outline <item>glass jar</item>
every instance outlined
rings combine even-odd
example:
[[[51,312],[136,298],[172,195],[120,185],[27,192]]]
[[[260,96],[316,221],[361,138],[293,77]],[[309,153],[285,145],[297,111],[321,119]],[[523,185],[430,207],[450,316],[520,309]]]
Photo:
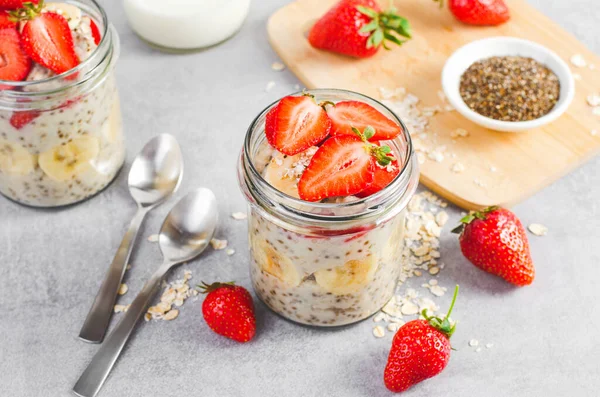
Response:
[[[75,68],[57,76],[38,65],[34,65],[32,72],[46,73],[48,77],[39,80],[15,82],[0,81],[9,88],[0,91],[0,193],[17,202],[36,207],[51,207],[67,205],[81,201],[95,194],[104,188],[113,180],[123,164],[125,155],[120,107],[114,72],[114,67],[119,54],[119,40],[116,30],[109,23],[103,9],[93,0],[68,1],[96,22],[102,37],[96,48]]]
[[[368,103],[402,127],[403,133],[396,139],[385,143],[392,148],[402,167],[400,174],[383,190],[366,198],[353,200],[338,200],[334,203],[316,203],[303,201],[278,191],[265,180],[262,174],[271,158],[272,150],[266,140],[264,129],[266,115],[275,103],[261,112],[248,129],[238,166],[238,177],[241,188],[249,204],[249,242],[251,254],[250,271],[253,286],[260,299],[276,313],[299,323],[322,326],[335,326],[349,324],[368,317],[383,307],[392,298],[401,268],[406,207],[418,184],[418,165],[407,128],[391,110],[373,99],[350,91],[328,89],[307,91],[318,101],[356,100]]]

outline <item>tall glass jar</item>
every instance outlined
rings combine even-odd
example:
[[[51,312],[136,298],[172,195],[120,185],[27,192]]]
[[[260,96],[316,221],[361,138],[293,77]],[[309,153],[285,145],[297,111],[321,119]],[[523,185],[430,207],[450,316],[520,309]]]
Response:
[[[264,131],[266,114],[275,104],[271,105],[258,115],[249,127],[239,161],[238,174],[240,186],[249,204],[249,242],[251,254],[250,270],[253,286],[260,299],[276,313],[299,323],[323,326],[337,326],[359,321],[375,313],[392,298],[401,267],[406,207],[418,184],[419,171],[408,131],[400,119],[382,104],[368,97],[349,91],[328,89],[309,91],[318,102],[325,101],[357,100],[368,103],[402,127],[403,132],[399,137],[385,143],[392,148],[402,167],[400,174],[385,189],[367,198],[352,200],[338,200],[334,203],[319,203],[307,202],[290,196],[277,190],[264,179],[263,174],[271,159],[272,149],[267,142]]]
[[[114,67],[119,54],[119,40],[116,30],[109,22],[103,9],[93,0],[67,1],[80,9],[82,14],[94,20],[101,34],[101,40],[93,51],[76,68],[56,76],[36,63],[30,73],[47,73],[47,78],[17,82],[0,81],[0,86],[8,87],[0,91],[0,193],[17,202],[36,207],[50,207],[61,206],[81,201],[100,191],[112,181],[123,164],[125,156],[120,107],[114,73]]]

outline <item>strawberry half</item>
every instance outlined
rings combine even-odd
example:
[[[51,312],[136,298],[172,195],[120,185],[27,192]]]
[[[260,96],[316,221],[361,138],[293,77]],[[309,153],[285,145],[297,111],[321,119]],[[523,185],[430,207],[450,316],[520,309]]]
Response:
[[[67,21],[63,16],[52,12],[45,12],[34,16],[33,19],[28,20],[23,29],[21,37],[21,44],[26,53],[36,62],[58,74],[63,73],[77,66],[80,62],[78,57],[75,52],[72,34]]]
[[[90,27],[92,36],[94,40],[94,42],[97,46],[100,43],[101,39],[101,34],[99,29],[94,20],[90,18]]]
[[[399,164],[397,160],[393,160],[391,163],[386,166],[382,166],[377,164],[374,171],[374,178],[372,184],[366,189],[355,195],[361,198],[367,197],[376,193],[382,190],[390,184],[396,177],[400,172]]]
[[[21,81],[26,78],[31,68],[31,61],[22,49],[20,45],[20,40],[18,32],[13,28],[0,29],[0,80],[17,81]],[[0,84],[0,90],[11,89],[10,85]]]
[[[332,122],[331,135],[355,135],[352,129],[353,127],[362,131],[368,126],[372,126],[375,130],[375,135],[369,140],[373,141],[388,140],[395,138],[402,132],[402,128],[373,107],[363,102],[357,101],[342,101],[328,108],[327,113]]]
[[[288,96],[281,99],[279,103],[267,113],[265,127],[265,132],[268,142],[275,148],[282,153],[288,155],[295,155],[308,149],[309,147],[314,146],[323,141],[329,134],[331,127],[331,122],[325,110],[315,102],[314,97],[307,95],[297,97],[293,96]]]
[[[392,150],[387,146],[378,147],[368,141],[375,133],[372,127],[367,127],[362,134],[359,130],[354,129],[355,136],[343,135],[333,137],[324,142],[312,158],[308,166],[302,175],[298,184],[298,192],[301,199],[308,201],[319,201],[325,198],[352,195],[362,192],[369,188],[374,181],[376,168],[380,165],[385,166],[389,165],[393,159],[389,154]]]
[[[16,22],[11,20],[8,11],[0,11],[0,29],[9,28],[16,28]]]

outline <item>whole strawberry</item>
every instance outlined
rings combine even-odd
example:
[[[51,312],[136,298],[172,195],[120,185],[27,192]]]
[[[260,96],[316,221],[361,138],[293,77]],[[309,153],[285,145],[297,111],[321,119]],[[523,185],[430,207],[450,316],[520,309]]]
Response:
[[[510,12],[504,0],[450,0],[449,5],[450,10],[457,19],[464,23],[474,25],[498,25],[510,20]]]
[[[364,58],[373,56],[381,46],[389,50],[384,40],[400,45],[405,42],[398,37],[411,38],[411,32],[410,24],[407,19],[396,14],[394,9],[382,12],[375,0],[341,0],[317,21],[310,31],[308,39],[313,47],[330,51],[354,57]]]
[[[237,286],[232,283],[214,283],[210,285],[203,282],[199,287],[203,292],[207,294],[202,306],[202,310],[203,316],[208,325],[214,332],[218,334],[242,343],[250,341],[255,336],[256,326],[252,297],[246,289],[240,286]]]
[[[451,346],[449,340],[455,330],[455,324],[450,321],[450,316],[457,298],[458,286],[456,286],[451,304],[447,314],[444,318],[428,316],[425,309],[422,313],[424,320],[413,320],[402,326],[395,334],[384,373],[384,383],[389,390],[395,392],[402,392],[414,385],[439,374],[446,366],[450,358]]]
[[[491,207],[478,212],[472,212],[461,220],[462,224],[453,230],[454,233],[460,233],[459,242],[464,256],[476,266],[492,274],[496,275],[517,286],[523,286],[531,284],[534,279],[535,271],[530,252],[526,231],[518,218],[509,210],[496,207]]]

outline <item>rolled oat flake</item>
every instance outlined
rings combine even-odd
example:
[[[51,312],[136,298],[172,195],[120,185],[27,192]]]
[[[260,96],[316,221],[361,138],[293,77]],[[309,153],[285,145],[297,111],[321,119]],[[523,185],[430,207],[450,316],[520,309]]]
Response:
[[[469,108],[484,116],[503,121],[524,121],[537,119],[549,113],[556,104],[559,98],[560,85],[558,77],[547,67],[531,58],[516,56],[503,56],[484,59],[472,64],[463,74],[460,81],[460,95]]]

